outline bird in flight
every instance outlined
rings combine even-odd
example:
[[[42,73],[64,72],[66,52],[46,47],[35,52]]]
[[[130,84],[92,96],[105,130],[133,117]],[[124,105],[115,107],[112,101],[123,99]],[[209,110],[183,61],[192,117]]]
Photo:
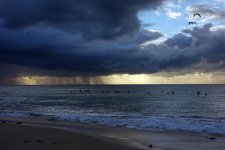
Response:
[[[195,22],[190,22],[188,23],[189,25],[193,24],[197,25],[197,23]]]
[[[201,17],[202,16],[198,13],[196,13],[192,16],[194,17],[197,16]]]

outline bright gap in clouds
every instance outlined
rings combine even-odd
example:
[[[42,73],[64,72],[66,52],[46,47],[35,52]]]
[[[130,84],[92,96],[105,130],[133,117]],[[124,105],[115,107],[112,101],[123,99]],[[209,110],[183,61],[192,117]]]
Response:
[[[178,75],[174,75],[168,76],[168,74],[166,73],[146,74],[130,75],[126,74],[116,75],[103,76],[95,77],[73,77],[75,78],[67,77],[69,78],[63,77],[47,77],[42,76],[24,77],[19,77],[15,78],[16,83],[19,85],[49,85],[60,84],[64,85],[83,84],[93,84],[91,85],[100,84],[225,84],[225,73],[207,73],[197,72],[195,73],[190,73]]]

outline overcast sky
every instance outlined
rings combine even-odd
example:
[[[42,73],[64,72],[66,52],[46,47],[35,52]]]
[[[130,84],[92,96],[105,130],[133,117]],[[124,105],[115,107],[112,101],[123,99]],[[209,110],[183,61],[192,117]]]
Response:
[[[84,83],[99,84],[103,83],[116,84],[148,84],[207,83],[225,83],[225,0],[154,0],[0,0],[0,84],[67,84]],[[201,17],[197,16],[193,17],[193,13],[200,13]],[[198,24],[188,25],[188,22],[195,22]]]

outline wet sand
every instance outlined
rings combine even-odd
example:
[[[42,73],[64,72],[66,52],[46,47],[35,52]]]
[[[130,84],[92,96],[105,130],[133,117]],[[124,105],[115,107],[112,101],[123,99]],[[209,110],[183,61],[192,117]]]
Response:
[[[0,117],[0,150],[41,150],[72,150],[76,149],[81,150],[129,150],[135,149],[176,150],[216,150],[225,150],[225,137],[221,135],[214,135],[194,133],[176,131],[160,130],[139,130],[120,127],[101,126],[94,124],[80,123],[58,122],[38,119],[6,118]]]
[[[5,123],[0,125],[0,150],[76,150],[74,149],[81,150],[87,150],[94,149],[98,150],[102,149],[111,150],[129,150],[136,149],[131,147],[114,143],[107,141],[102,140],[94,137],[80,134],[60,129],[54,129],[46,127],[29,126],[25,125],[9,124]]]

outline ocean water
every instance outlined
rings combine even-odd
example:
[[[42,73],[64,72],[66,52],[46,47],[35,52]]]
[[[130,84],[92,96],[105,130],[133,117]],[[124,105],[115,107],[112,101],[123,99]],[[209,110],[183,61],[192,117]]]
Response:
[[[225,85],[119,85],[97,85],[93,86],[85,85],[80,86],[0,86],[0,116],[24,117],[33,118],[40,118],[64,121],[87,122],[113,126],[122,126],[130,128],[144,129],[161,128],[159,129],[181,130],[195,132],[225,134]],[[199,95],[196,93],[200,91]]]

